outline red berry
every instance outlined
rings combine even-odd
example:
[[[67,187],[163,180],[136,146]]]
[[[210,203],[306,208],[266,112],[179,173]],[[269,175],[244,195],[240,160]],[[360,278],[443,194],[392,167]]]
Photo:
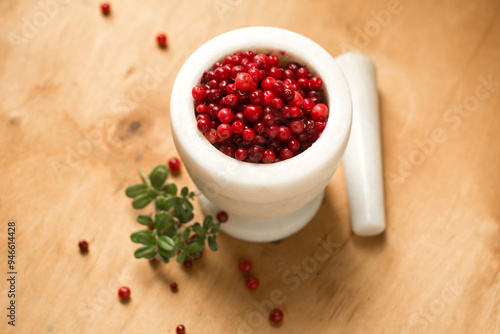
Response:
[[[171,291],[175,293],[176,292],[178,292],[178,284],[175,282],[174,282],[170,284],[170,287]]]
[[[239,270],[243,273],[248,273],[252,270],[253,266],[252,262],[250,260],[246,259],[243,259],[239,261],[238,266]]]
[[[251,122],[257,122],[259,119],[261,112],[262,114],[262,108],[257,105],[248,104],[244,109],[244,112],[245,118]]]
[[[274,323],[280,323],[283,319],[283,312],[279,309],[274,309],[270,311],[269,316],[270,321]]]
[[[242,137],[244,141],[250,142],[254,140],[256,135],[254,130],[250,128],[245,128],[242,133]]]
[[[301,94],[299,92],[295,91],[293,100],[289,102],[289,106],[290,105],[293,107],[301,107],[303,104],[303,98]]]
[[[224,123],[225,124],[220,124],[217,129],[217,132],[219,136],[223,139],[227,139],[227,138],[231,137],[232,133],[232,129],[231,125]]]
[[[247,156],[247,152],[246,149],[242,148],[238,148],[235,152],[235,158],[240,161],[244,161],[245,160]]]
[[[289,148],[285,147],[280,150],[280,156],[281,160],[285,160],[289,159],[293,157],[293,152]]]
[[[79,241],[78,245],[81,252],[87,252],[88,250],[88,245],[87,241],[83,240],[82,240],[80,241]]]
[[[261,83],[261,87],[265,90],[269,90],[272,89],[273,86],[276,81],[276,79],[270,76],[269,76],[265,78],[264,78]]]
[[[123,286],[118,289],[118,294],[120,298],[120,299],[125,300],[129,298],[131,293],[130,288],[125,286]]]
[[[206,98],[207,94],[205,87],[201,85],[196,85],[192,90],[192,94],[193,98],[197,101],[202,101]]]
[[[176,334],[185,334],[185,326],[181,324],[182,325],[178,325],[176,328]]]
[[[156,37],[158,45],[161,48],[166,48],[167,44],[167,38],[166,34],[162,33],[161,33],[156,36]]]
[[[247,278],[245,283],[248,289],[253,290],[257,289],[259,285],[259,281],[257,277],[251,276],[247,277]]]
[[[216,217],[218,221],[218,222],[223,223],[224,223],[228,221],[228,214],[224,211],[219,211],[216,216]]]
[[[254,83],[254,82],[251,76],[247,73],[242,72],[237,75],[235,81],[236,87],[241,90],[247,90],[251,88]]]
[[[193,264],[193,262],[191,260],[187,259],[183,262],[183,266],[188,269],[192,268]]]
[[[109,15],[110,13],[110,11],[111,7],[109,3],[102,3],[100,6],[102,14],[105,15]]]
[[[205,134],[205,138],[212,144],[215,144],[217,141],[216,136],[217,132],[214,128],[210,128]]]
[[[210,123],[207,121],[203,119],[201,119],[197,121],[197,127],[200,132],[204,133],[208,131],[210,127]]]
[[[168,161],[168,165],[171,172],[175,173],[179,171],[181,166],[181,163],[179,159],[175,157],[173,158],[172,158]]]
[[[232,112],[227,108],[223,108],[219,110],[218,115],[218,119],[223,123],[225,123],[230,124],[233,120],[234,116]]]
[[[233,133],[238,134],[242,134],[245,128],[245,126],[243,122],[239,120],[237,120],[233,122],[231,126],[232,128]]]
[[[309,81],[309,85],[311,90],[318,90],[322,87],[323,83],[322,79],[319,77],[312,77]]]
[[[295,139],[290,139],[288,143],[288,147],[292,152],[296,152],[300,147],[300,143],[299,141]]]
[[[290,120],[289,127],[290,131],[294,134],[299,134],[303,132],[305,126],[304,122],[300,119],[295,119],[291,121]]]
[[[265,149],[263,153],[262,163],[269,164],[274,162],[276,157],[274,151],[273,151],[269,149]]]
[[[257,145],[253,145],[247,150],[249,162],[258,162],[262,160],[264,150],[262,146]]]
[[[290,129],[286,126],[281,126],[280,128],[279,126],[279,131],[277,136],[279,140],[284,141],[288,141],[291,135],[291,133]]]
[[[319,122],[323,122],[327,120],[328,116],[329,113],[328,108],[325,104],[320,103],[316,105],[312,109],[311,113],[311,117],[314,121]]]

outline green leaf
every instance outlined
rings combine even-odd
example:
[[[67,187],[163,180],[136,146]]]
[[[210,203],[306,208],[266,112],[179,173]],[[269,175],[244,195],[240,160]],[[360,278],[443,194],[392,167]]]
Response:
[[[189,236],[191,232],[191,228],[189,227],[188,227],[184,229],[182,236],[183,239],[185,239],[189,238]]]
[[[184,209],[181,205],[176,205],[178,206],[175,206],[173,211],[173,215],[178,218],[180,223],[182,224],[186,223],[190,221],[194,218],[194,213],[193,215],[192,211]]]
[[[206,236],[206,232],[202,226],[198,223],[196,223],[193,225],[193,229],[196,234],[196,235],[204,240],[205,236]]]
[[[195,196],[195,192],[190,192],[188,197],[191,198],[193,198]]]
[[[181,198],[177,196],[171,196],[166,198],[166,204],[168,208],[167,210],[173,207],[179,206],[181,202]]]
[[[171,195],[174,196],[177,194],[177,188],[176,184],[173,183],[169,183],[167,184],[161,188],[162,190]]]
[[[158,254],[160,259],[163,263],[169,263],[169,256],[165,256],[167,255],[162,251],[160,250]]]
[[[155,198],[157,208],[161,210],[168,210],[167,199],[167,198],[161,195],[159,196],[157,196],[156,199]]]
[[[161,165],[156,166],[153,170],[149,176],[150,182],[151,180],[151,185],[156,189],[160,190],[162,186],[168,177],[169,171],[168,167],[164,164],[159,164]]]
[[[214,233],[213,234],[217,233],[220,229],[220,223],[217,223],[213,225],[210,231],[210,233]]]
[[[160,249],[159,250],[160,260],[161,258],[163,262],[168,263],[169,261],[168,259],[174,257],[176,253],[174,252],[176,251],[167,251]],[[162,258],[162,257],[167,259],[167,261],[165,262]]]
[[[214,236],[209,236],[208,241],[209,248],[213,251],[217,251],[218,249],[218,245],[216,241],[216,237]]]
[[[136,183],[138,184],[133,184],[129,186],[126,190],[126,196],[133,198],[139,195],[144,193],[148,190],[148,186],[146,184],[140,183]]]
[[[182,202],[186,210],[194,211],[192,210],[194,209],[192,203],[188,200],[190,199],[184,198]]]
[[[168,252],[174,250],[175,243],[173,239],[167,236],[163,235],[158,238],[158,245],[160,248],[160,249]]]
[[[138,222],[143,225],[149,225],[153,224],[153,219],[151,217],[147,215],[142,214],[138,216],[137,219]]]
[[[139,248],[134,252],[134,256],[137,258],[142,258],[151,259],[155,257],[156,253],[155,247],[153,246],[143,246]]]
[[[133,232],[131,236],[131,240],[135,243],[139,243],[150,246],[154,246],[156,242],[156,239],[153,231],[149,230],[140,230],[140,231]]]
[[[168,213],[169,212],[161,211],[160,212],[156,214],[155,219],[156,223],[155,224],[155,228],[157,231],[159,235],[169,234],[169,235],[174,231],[175,231],[174,225],[174,221],[173,220]]]
[[[135,197],[132,203],[132,206],[136,209],[141,209],[145,207],[152,201],[152,197],[147,193],[142,193],[144,194],[140,194]]]
[[[205,217],[203,223],[203,228],[206,230],[204,231],[208,231],[208,230],[212,224],[213,220],[212,216],[209,215]]]
[[[183,187],[181,191],[181,195],[182,197],[186,197],[188,195],[189,191],[187,187]]]
[[[201,250],[199,244],[195,241],[191,242],[187,245],[187,250],[190,255],[194,255],[195,254]]]
[[[186,260],[187,254],[186,250],[183,250],[177,257],[177,261],[178,263],[182,263]]]

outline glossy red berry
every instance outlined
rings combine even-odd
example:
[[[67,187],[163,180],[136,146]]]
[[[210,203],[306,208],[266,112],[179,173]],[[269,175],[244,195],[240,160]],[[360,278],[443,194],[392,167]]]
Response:
[[[244,114],[245,118],[251,122],[257,122],[259,119],[262,112],[261,106],[249,104],[244,109]]]
[[[216,217],[218,221],[218,222],[223,223],[224,223],[228,221],[228,214],[224,211],[219,211],[216,216]]]
[[[218,119],[221,121],[219,122],[230,124],[233,120],[234,116],[230,109],[226,108],[223,108],[219,110],[218,115]]]
[[[184,334],[186,333],[185,328],[185,326],[181,324],[182,325],[178,325],[176,328],[176,334]]]
[[[161,48],[166,48],[167,44],[167,35],[163,33],[161,33],[156,36],[158,46]]]
[[[205,87],[201,85],[198,85],[194,87],[193,86],[192,93],[193,98],[197,101],[202,101],[206,98],[207,94],[206,88]]]
[[[241,72],[236,76],[235,83],[237,88],[245,91],[251,88],[254,83],[254,82],[251,76],[247,73]]]
[[[311,113],[311,117],[314,121],[319,122],[323,122],[327,120],[328,116],[329,113],[328,108],[325,104],[320,103],[316,105],[312,109]]]
[[[102,14],[105,15],[109,15],[110,13],[111,8],[110,4],[106,2],[107,3],[102,3],[100,6]]]
[[[269,316],[270,321],[274,323],[280,323],[283,319],[283,312],[279,309],[274,309],[270,311]]]
[[[269,149],[265,149],[263,153],[262,162],[266,164],[269,164],[274,162],[276,157],[274,151],[273,151]]]
[[[193,262],[191,260],[187,259],[183,262],[183,266],[188,269],[192,268],[193,264]]]
[[[179,171],[181,166],[181,163],[179,159],[175,157],[173,158],[172,158],[168,161],[168,165],[171,172],[175,173]]]
[[[262,160],[264,149],[262,146],[258,145],[254,145],[249,148],[248,148],[247,152],[248,156],[248,160],[251,162],[258,162]]]
[[[174,282],[170,284],[170,287],[171,291],[175,293],[176,292],[178,292],[178,284],[175,282]]]
[[[246,259],[243,259],[239,261],[238,266],[239,270],[243,273],[248,273],[252,270],[253,266],[253,264],[250,260]]]
[[[254,130],[250,128],[245,128],[242,133],[242,137],[244,141],[250,142],[254,140],[256,135]]]
[[[247,276],[245,283],[248,289],[253,290],[257,289],[259,285],[259,279],[253,276],[249,276],[248,278]]]
[[[118,289],[118,294],[120,298],[120,299],[125,300],[129,298],[131,293],[130,288],[125,286],[123,286]]]
[[[80,241],[79,241],[78,245],[81,252],[87,252],[88,250],[88,245],[87,241],[83,240],[82,240]]]
[[[311,90],[318,90],[323,87],[323,82],[321,78],[319,77],[312,77],[309,81],[309,85]]]
[[[293,153],[288,147],[285,147],[280,150],[280,159],[282,160],[286,160],[292,158],[294,154]]]
[[[240,161],[244,161],[247,157],[247,152],[245,148],[238,148],[235,152],[235,158]]]
[[[280,141],[287,141],[290,139],[291,133],[290,129],[286,126],[281,126],[280,125],[278,134],[277,136]]]

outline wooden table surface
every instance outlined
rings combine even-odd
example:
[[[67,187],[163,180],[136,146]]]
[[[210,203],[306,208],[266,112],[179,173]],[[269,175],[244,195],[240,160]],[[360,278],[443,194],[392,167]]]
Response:
[[[464,1],[253,1],[245,0],[189,1],[112,1],[112,16],[102,17],[97,0],[26,0],[0,2],[0,155],[1,287],[1,333],[174,333],[176,325],[183,323],[190,333],[500,333],[500,2],[492,0]],[[354,49],[366,53],[377,63],[381,108],[388,231],[374,238],[357,237],[351,233],[343,170],[340,166],[327,188],[327,196],[316,217],[306,228],[279,244],[253,244],[220,235],[220,251],[207,254],[189,272],[176,264],[152,266],[145,260],[135,260],[129,234],[139,227],[124,188],[138,179],[137,168],[148,169],[176,155],[169,124],[170,93],[176,75],[185,60],[197,47],[216,35],[239,27],[267,24],[289,29],[310,37],[334,55]],[[16,222],[16,327],[8,324],[7,222]],[[254,292],[247,290],[236,263],[241,257],[251,258],[262,285]],[[269,304],[277,304],[286,311],[283,324],[276,329],[266,320]],[[115,292],[123,284],[132,287],[130,303],[120,303]],[[169,48],[163,51],[156,46],[155,35],[163,30],[169,35]],[[90,241],[90,252],[82,257],[76,245],[81,238]],[[193,186],[184,169],[175,179],[179,184]],[[181,290],[176,295],[169,291],[169,283],[177,281]]]

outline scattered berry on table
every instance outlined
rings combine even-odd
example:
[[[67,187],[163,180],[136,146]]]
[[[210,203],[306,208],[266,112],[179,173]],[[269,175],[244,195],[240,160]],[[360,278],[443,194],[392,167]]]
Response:
[[[176,334],[185,334],[185,326],[181,324],[182,325],[178,325],[176,328]]]
[[[248,289],[253,290],[257,289],[259,285],[259,279],[253,276],[249,276],[248,278],[247,276],[245,283]]]
[[[248,273],[252,270],[253,266],[252,262],[250,260],[246,259],[241,259],[243,260],[240,260],[238,265],[239,269],[242,273]]]
[[[179,171],[181,166],[181,163],[179,159],[175,157],[173,158],[172,158],[168,161],[168,165],[171,172],[175,173]]]
[[[279,309],[274,309],[270,311],[269,316],[270,321],[274,323],[280,323],[283,319],[283,312]]]
[[[188,269],[192,268],[193,264],[194,263],[190,260],[188,259],[183,262],[183,266]]]
[[[125,300],[129,298],[131,293],[130,288],[125,286],[121,286],[118,291],[118,296],[119,294],[120,299]]]
[[[160,48],[166,48],[167,46],[167,35],[163,33],[161,33],[156,36],[157,43]]]
[[[101,3],[100,7],[101,9],[102,14],[105,15],[109,15],[110,13],[111,7],[109,3],[105,2],[106,3]]]
[[[174,282],[170,284],[170,288],[172,292],[178,292],[178,284],[175,282]]]
[[[89,246],[87,241],[83,240],[79,241],[78,245],[81,252],[87,252],[88,250],[88,246]]]
[[[218,221],[218,222],[223,223],[224,223],[228,221],[228,214],[224,211],[219,211],[216,216],[216,217]]]

